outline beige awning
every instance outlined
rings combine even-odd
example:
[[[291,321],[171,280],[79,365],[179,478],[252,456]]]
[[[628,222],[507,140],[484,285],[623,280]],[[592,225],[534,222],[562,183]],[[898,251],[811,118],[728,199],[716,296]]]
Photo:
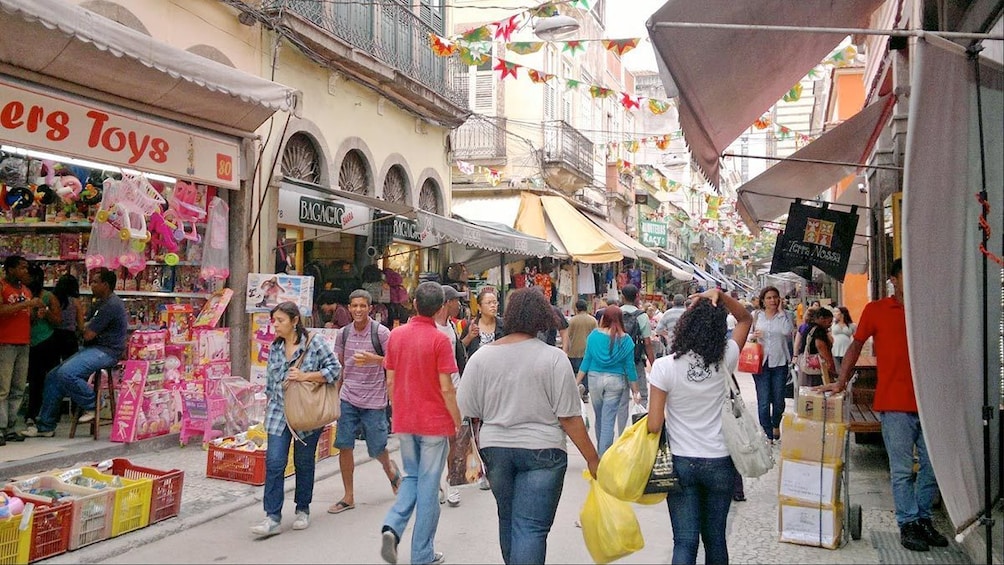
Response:
[[[851,165],[836,165],[805,161],[825,161],[845,163],[866,163],[881,129],[890,117],[895,99],[891,94],[881,98],[790,156],[804,161],[780,161],[738,189],[737,210],[753,234],[759,233],[762,222],[772,221],[786,214],[792,200],[797,198],[811,200],[859,168]]]
[[[615,262],[623,259],[623,254],[596,226],[562,197],[554,196],[539,196],[525,191],[521,196],[521,203],[515,227],[519,231],[547,239],[557,236],[566,252],[576,261],[589,264]]]
[[[276,111],[294,112],[299,96],[298,91],[171,46],[65,0],[0,0],[0,61],[14,68],[38,73],[41,77],[25,77],[39,82],[38,78],[71,83],[87,89],[167,111],[167,117],[184,121],[199,121],[249,133],[255,130]]]
[[[677,22],[788,26],[869,27],[870,14],[885,0],[670,0],[653,14],[647,25],[668,97],[678,97],[680,125],[693,157],[710,182],[718,187],[720,155],[734,140],[829,54],[844,38],[842,34],[816,32],[678,28],[660,26],[660,22]]]

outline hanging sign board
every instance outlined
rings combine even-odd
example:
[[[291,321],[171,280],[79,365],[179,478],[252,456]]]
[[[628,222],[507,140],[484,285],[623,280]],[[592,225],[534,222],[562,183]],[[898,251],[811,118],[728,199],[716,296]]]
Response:
[[[240,185],[240,147],[237,139],[228,139],[200,133],[196,130],[136,115],[66,93],[54,93],[22,83],[0,79],[0,140],[5,144],[68,156],[151,173],[156,173],[224,188],[237,189]]]
[[[858,219],[856,207],[852,208],[850,212],[842,212],[823,207],[808,206],[796,201],[790,205],[785,231],[779,235],[772,260],[771,273],[793,272],[807,279],[813,265],[843,283],[854,242]]]
[[[317,194],[308,195],[291,190],[279,188],[278,224],[295,225],[318,229],[328,229],[356,235],[369,235],[370,209],[363,205]]]
[[[639,241],[647,247],[665,249],[668,242],[668,227],[665,221],[660,221],[640,220]]]

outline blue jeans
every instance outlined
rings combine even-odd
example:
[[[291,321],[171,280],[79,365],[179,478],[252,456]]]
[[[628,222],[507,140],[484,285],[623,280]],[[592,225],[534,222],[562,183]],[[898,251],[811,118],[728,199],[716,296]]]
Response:
[[[779,427],[785,407],[784,391],[788,375],[788,368],[786,364],[776,367],[763,367],[761,372],[753,375],[756,388],[759,421],[768,439],[776,439],[773,434],[773,430]]]
[[[506,564],[544,564],[546,555],[547,537],[552,526],[562,491],[567,465],[567,452],[559,449],[533,449],[485,447],[481,451],[488,473],[489,482],[497,502],[499,523],[499,538],[503,559]]]
[[[447,436],[425,436],[409,434],[398,434],[404,475],[395,503],[386,516],[384,522],[384,531],[391,530],[399,541],[413,512],[417,515],[412,535],[411,564],[430,564],[435,558],[434,541],[440,515],[440,507],[438,497],[440,480],[445,467],[449,446]]]
[[[308,514],[314,486],[316,447],[320,436],[320,429],[309,432],[297,432],[303,441],[293,440],[291,433],[287,426],[280,435],[269,434],[266,455],[266,467],[263,504],[266,515],[281,522],[281,512],[284,500],[284,477],[291,442],[293,446],[293,460],[295,468],[295,490],[294,499],[296,512],[304,512]]]
[[[612,445],[614,439],[615,424],[619,416],[620,407],[626,390],[629,390],[626,379],[623,375],[608,373],[590,373],[588,377],[590,384],[589,388],[590,400],[595,412],[595,425],[598,454],[602,457],[603,453]]]
[[[930,461],[920,421],[917,413],[898,412],[881,412],[880,417],[883,437],[889,460],[893,496],[897,522],[899,526],[921,519],[931,519],[933,501],[938,488],[933,468]],[[915,446],[919,462],[918,471],[915,477],[913,473],[914,455]]]
[[[714,458],[698,458],[673,455],[674,467],[678,474],[681,491],[668,495],[667,500],[672,525],[674,546],[672,564],[696,564],[699,539],[703,541],[705,552],[705,562],[709,564],[728,563],[728,552],[725,534],[727,519],[734,487],[735,468],[730,457]]]
[[[94,347],[85,347],[48,373],[45,378],[42,403],[36,422],[37,429],[44,432],[54,430],[58,424],[60,413],[60,404],[64,396],[68,397],[83,410],[93,410],[96,402],[94,388],[86,382],[88,377],[96,371],[113,365],[119,360],[101,349]]]
[[[339,449],[354,449],[356,437],[359,427],[361,426],[365,437],[368,453],[371,458],[375,458],[385,452],[388,438],[388,422],[385,408],[373,409],[360,408],[344,400],[340,400],[341,410],[336,431],[335,447]]]

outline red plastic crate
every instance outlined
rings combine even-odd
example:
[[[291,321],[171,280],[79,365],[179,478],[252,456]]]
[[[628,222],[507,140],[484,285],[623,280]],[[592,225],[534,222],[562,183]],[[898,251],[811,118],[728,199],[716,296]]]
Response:
[[[333,442],[333,435],[334,429],[332,424],[329,424],[323,427],[317,444],[316,455],[316,461],[320,461],[329,458],[331,455],[331,450]]]
[[[35,496],[18,492],[12,487],[3,487],[3,492],[10,496],[17,496],[25,502],[35,504],[29,562],[33,562],[64,553],[68,550],[70,540],[72,524],[72,501],[59,502],[49,498]]]
[[[98,464],[98,468],[104,472],[130,479],[151,479],[153,483],[149,524],[179,515],[181,506],[184,477],[184,472],[177,469],[167,471],[138,466],[124,458],[115,458],[110,461]]]
[[[228,480],[256,486],[265,485],[265,464],[266,450],[248,451],[217,446],[210,442],[208,448],[206,477]]]

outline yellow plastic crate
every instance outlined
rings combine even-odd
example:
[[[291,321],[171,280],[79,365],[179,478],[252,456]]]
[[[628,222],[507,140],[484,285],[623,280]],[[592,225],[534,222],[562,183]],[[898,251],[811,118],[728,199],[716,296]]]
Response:
[[[0,520],[0,564],[28,564],[31,546],[33,522],[31,514],[26,512],[25,514],[14,516]]]
[[[153,483],[151,479],[132,479],[105,474],[92,467],[85,467],[69,471],[61,476],[65,481],[69,478],[65,475],[78,472],[87,478],[106,483],[114,492],[111,537],[115,537],[147,526],[149,522]]]
[[[15,494],[33,494],[46,498],[43,491],[56,491],[68,495],[58,500],[49,498],[54,504],[64,499],[72,502],[71,532],[67,548],[72,551],[84,546],[104,540],[110,536],[114,493],[111,489],[93,489],[67,483],[54,476],[43,475],[21,479],[17,482],[10,485]]]
[[[339,451],[334,447],[335,428],[336,424],[328,424],[321,430],[317,445],[315,456],[315,462],[326,459]],[[284,473],[284,477],[292,476],[295,472],[295,467],[293,461],[293,445],[291,444],[288,456],[287,463]]]

